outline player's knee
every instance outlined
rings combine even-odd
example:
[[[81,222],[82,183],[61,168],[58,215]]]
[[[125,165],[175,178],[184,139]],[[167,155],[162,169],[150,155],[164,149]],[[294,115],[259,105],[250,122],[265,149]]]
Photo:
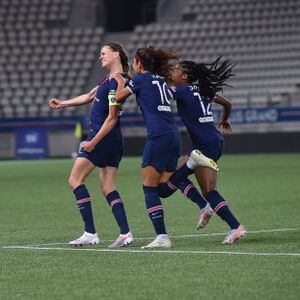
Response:
[[[70,176],[68,179],[68,186],[69,184],[70,188],[74,189],[75,188],[81,184],[82,184],[82,181],[73,177],[74,176]]]
[[[110,193],[115,190],[115,187],[113,185],[107,184],[101,184],[100,186],[100,190],[103,195],[105,196],[109,194]]]

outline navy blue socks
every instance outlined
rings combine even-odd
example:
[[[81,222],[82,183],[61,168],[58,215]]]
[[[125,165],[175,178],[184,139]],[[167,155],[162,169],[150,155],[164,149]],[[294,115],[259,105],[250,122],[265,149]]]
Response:
[[[174,172],[167,183],[159,184],[159,196],[163,198],[167,198],[175,192],[176,192],[180,185],[181,184],[186,180],[189,175],[193,174],[194,170],[189,168],[188,168],[186,164],[183,165],[183,166]]]
[[[155,187],[143,186],[145,197],[147,212],[152,222],[154,228],[157,235],[162,234],[167,234],[166,231],[164,220],[164,216],[163,207],[161,203],[161,201],[158,194],[158,187]]]
[[[125,210],[123,202],[117,190],[114,191],[106,195],[106,198],[108,203],[111,207],[112,208],[112,212],[120,228],[120,232],[121,234],[125,234],[129,232],[129,229]]]
[[[209,192],[206,196],[206,198],[214,212],[229,225],[231,229],[235,229],[239,227],[240,223],[238,221],[229,209],[228,204],[220,194],[215,190]]]
[[[179,188],[184,196],[186,197],[196,204],[197,204],[200,209],[200,210],[206,207],[207,203],[207,202],[195,187],[193,183],[188,179],[185,180],[185,181],[180,184]]]
[[[186,180],[188,176],[194,173],[194,170],[189,168],[185,163],[184,165],[174,172],[170,178],[168,184],[169,182],[170,187],[176,188],[175,189],[175,190],[178,189],[179,185]]]
[[[87,190],[85,185],[83,184],[74,189],[73,192],[76,198],[76,203],[78,208],[80,212],[85,225],[85,231],[92,234],[96,233],[93,217],[91,202],[91,199],[88,190]]]

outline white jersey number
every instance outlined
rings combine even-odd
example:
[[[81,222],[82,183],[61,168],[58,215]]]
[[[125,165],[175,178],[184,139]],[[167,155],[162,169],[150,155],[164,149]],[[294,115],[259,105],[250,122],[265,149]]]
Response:
[[[204,116],[209,116],[213,115],[212,111],[211,110],[211,103],[208,103],[207,107],[206,108],[199,93],[197,92],[192,93],[194,94],[194,96],[198,97],[203,113]]]
[[[156,80],[155,80],[151,82],[153,83],[151,84],[157,85],[157,86],[159,90],[162,104],[163,106],[165,102],[169,105],[170,105],[170,101],[167,95],[167,93],[170,94],[167,91],[167,85],[164,81],[162,87],[160,82]]]

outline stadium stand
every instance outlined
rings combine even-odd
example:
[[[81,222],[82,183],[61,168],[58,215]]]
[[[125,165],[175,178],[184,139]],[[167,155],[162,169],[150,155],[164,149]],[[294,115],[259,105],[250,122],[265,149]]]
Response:
[[[2,0],[0,4],[0,25],[1,29],[0,35],[0,117],[4,118],[13,117],[37,117],[82,114],[82,111],[71,108],[60,111],[51,111],[48,106],[48,100],[52,97],[68,98],[79,94],[87,84],[90,71],[97,55],[103,34],[103,28],[90,27],[80,28],[68,28],[68,20],[71,9],[71,0]]]
[[[300,72],[300,0],[267,0],[263,1],[257,0],[242,1],[236,0],[189,0],[182,13],[182,20],[166,23],[155,23],[143,26],[137,26],[131,37],[130,51],[142,46],[151,44],[168,47],[180,52],[184,58],[204,62],[210,62],[221,55],[232,60],[236,65],[235,71],[237,75],[230,82],[234,89],[226,88],[224,93],[238,105],[266,105],[279,103],[282,93],[289,92],[299,80]]]
[[[262,106],[278,104],[285,93],[289,93],[299,81],[300,71],[300,0],[251,0],[247,1],[233,0],[190,0],[173,7],[183,7],[176,17],[168,17],[168,9],[161,13],[163,20],[146,25],[138,25],[130,35],[129,42],[125,43],[131,55],[139,47],[152,44],[171,48],[180,52],[184,58],[209,63],[221,55],[232,60],[236,64],[235,75],[229,83],[235,88],[226,88],[224,92],[237,106]],[[99,47],[105,39],[103,28],[91,24],[87,26],[69,24],[74,8],[74,0],[0,0],[0,118],[21,117],[66,116],[85,113],[83,110],[71,108],[59,111],[51,111],[46,103],[50,97],[68,98],[85,91],[91,81],[91,74],[95,68]],[[132,112],[139,111],[132,96],[125,107],[125,111]],[[160,1],[167,5],[175,1]],[[174,15],[174,10],[169,10]]]

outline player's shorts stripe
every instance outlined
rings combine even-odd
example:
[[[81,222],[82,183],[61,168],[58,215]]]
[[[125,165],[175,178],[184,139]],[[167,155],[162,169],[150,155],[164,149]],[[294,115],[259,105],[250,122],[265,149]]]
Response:
[[[122,199],[118,198],[120,199],[116,199],[111,202],[110,205],[112,208],[115,204],[119,203],[123,203]]]
[[[191,184],[188,185],[184,190],[183,194],[186,196],[187,196],[188,191],[195,186],[191,183]]]
[[[158,210],[162,210],[163,208],[163,206],[162,205],[159,205],[152,207],[147,210],[147,212],[148,214]]]
[[[76,199],[76,204],[80,204],[91,201],[91,198],[89,197],[85,198],[77,200]]]
[[[169,180],[167,183],[167,184],[171,189],[176,190],[177,190],[177,187],[173,185]]]
[[[226,201],[222,201],[224,202],[220,202],[214,209],[214,212],[217,212],[220,208],[224,206],[228,206],[228,203]]]

